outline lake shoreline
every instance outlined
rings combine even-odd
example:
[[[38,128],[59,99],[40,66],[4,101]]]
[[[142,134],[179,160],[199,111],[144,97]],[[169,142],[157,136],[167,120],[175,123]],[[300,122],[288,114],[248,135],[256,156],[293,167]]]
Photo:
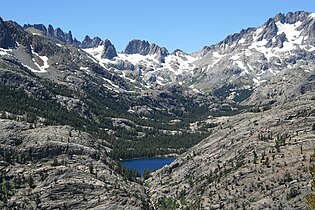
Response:
[[[174,154],[158,155],[159,156],[147,157],[139,157],[127,159],[121,159],[120,157],[118,161],[121,162],[121,161],[136,160],[146,159],[155,158],[174,158],[176,159],[179,155],[180,154],[175,154],[174,152]]]
[[[152,172],[157,170],[163,167],[172,163],[176,158],[172,157],[152,157],[154,158],[150,158],[132,159],[120,161],[121,164],[126,168],[138,171],[139,172],[142,176],[145,170]]]

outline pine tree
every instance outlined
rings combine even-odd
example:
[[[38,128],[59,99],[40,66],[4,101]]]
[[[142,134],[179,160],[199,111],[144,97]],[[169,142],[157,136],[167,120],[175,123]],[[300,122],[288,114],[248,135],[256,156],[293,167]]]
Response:
[[[256,164],[257,164],[257,159],[258,157],[256,151],[254,151],[254,158],[253,163]]]
[[[58,166],[59,164],[58,160],[59,159],[55,158],[53,160],[52,166]]]
[[[144,179],[148,179],[150,176],[150,171],[146,169],[144,169],[143,173],[143,177]]]
[[[90,174],[94,174],[94,168],[92,163],[90,163],[89,166],[89,170]]]
[[[30,175],[29,178],[28,182],[30,187],[30,188],[34,189],[36,186],[34,184],[34,180],[32,175]]]

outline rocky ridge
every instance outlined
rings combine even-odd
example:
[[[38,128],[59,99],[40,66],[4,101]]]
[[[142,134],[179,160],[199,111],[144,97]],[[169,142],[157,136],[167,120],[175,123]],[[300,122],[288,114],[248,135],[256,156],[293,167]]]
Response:
[[[162,47],[162,48],[155,44],[151,44],[147,41],[141,40],[133,40],[129,42],[124,51],[125,54],[139,54],[144,56],[149,55],[155,55],[155,57],[159,62],[164,63],[165,63],[165,57],[169,55],[168,50],[164,47]]]
[[[148,205],[148,201],[142,186],[136,183],[125,180],[119,173],[119,166],[108,157],[109,147],[109,143],[101,139],[95,139],[89,134],[76,130],[69,126],[40,126],[33,124],[0,119],[0,126],[1,133],[0,140],[0,145],[4,158],[1,162],[1,182],[6,184],[5,190],[5,194],[2,198],[8,208],[31,209],[52,209],[56,208],[63,209],[80,209],[84,208],[107,209],[146,209]]]
[[[259,90],[261,86],[268,86],[270,81],[276,78],[281,78],[278,74],[289,69],[293,72],[297,69],[308,72],[314,64],[313,53],[314,49],[313,42],[314,42],[312,29],[315,21],[313,14],[304,12],[292,12],[285,15],[279,14],[269,20],[259,28],[250,28],[246,30],[242,30],[240,33],[228,36],[224,41],[212,46],[206,47],[196,54],[202,55],[202,58],[195,62],[199,72],[196,76],[193,86],[199,89],[208,89],[222,87],[222,82],[231,87],[228,93],[232,93],[239,89],[252,89]],[[265,85],[261,84],[268,83]]]
[[[32,24],[34,25],[28,24],[26,24],[22,27],[26,30],[30,31],[35,35],[40,35],[40,33],[36,33],[36,31],[32,31],[32,29],[35,29],[43,33],[41,34],[46,36],[55,38],[58,40],[67,44],[78,44],[79,42],[75,39],[73,39],[71,30],[67,33],[66,33],[60,28],[58,28],[54,29],[52,25],[48,24],[48,29],[42,24]]]
[[[90,49],[86,51],[94,56],[101,65],[108,68],[126,78],[146,84],[146,86],[163,86],[174,83],[181,84],[197,92],[211,93],[224,99],[230,99],[236,101],[248,99],[244,104],[261,103],[267,104],[276,101],[284,101],[291,95],[302,95],[299,91],[292,93],[290,88],[284,87],[280,95],[278,93],[271,98],[260,101],[261,94],[257,95],[263,89],[270,86],[278,80],[284,78],[288,81],[295,79],[288,72],[302,71],[312,74],[309,70],[311,66],[314,66],[314,58],[313,53],[315,49],[314,44],[314,14],[305,12],[291,12],[285,15],[281,13],[270,19],[260,27],[256,28],[250,28],[243,30],[239,33],[230,35],[221,42],[214,45],[204,47],[201,51],[190,54],[185,53],[179,50],[169,54],[165,48],[160,48],[155,44],[151,44],[147,41],[133,40],[129,43],[123,53],[119,53],[116,57],[111,60],[103,59],[99,57],[100,51]],[[303,83],[308,83],[308,77],[299,77]],[[264,91],[263,95],[271,94]],[[162,62],[160,58],[164,58]]]
[[[198,52],[189,54],[177,49],[170,55],[166,49],[146,41],[134,40],[129,43],[124,52],[118,54],[110,41],[86,36],[82,43],[75,40],[71,33],[38,24],[21,27],[13,21],[0,21],[0,104],[1,118],[0,122],[1,136],[1,175],[3,206],[26,208],[26,204],[33,208],[69,208],[148,209],[148,203],[161,209],[204,208],[208,209],[235,208],[271,209],[278,208],[306,208],[304,198],[314,190],[308,184],[311,179],[307,169],[314,146],[314,76],[314,13],[296,12],[277,15],[258,28],[250,28],[229,36],[218,44],[206,47]],[[173,163],[154,173],[146,183],[147,188],[135,183],[141,179],[128,180],[113,158],[132,157],[141,150],[143,156],[155,154],[184,153]],[[210,136],[186,152],[186,148],[193,145],[206,136]],[[148,151],[148,145],[157,149]],[[72,190],[67,194],[64,186]],[[88,195],[81,189],[88,189]],[[134,194],[130,189],[136,189]]]
[[[310,100],[314,95],[296,101],[290,102],[263,112],[253,113],[246,113],[220,119],[210,119],[208,120],[220,121],[220,125],[214,129],[212,134],[207,138],[176,159],[173,163],[153,173],[151,178],[147,180],[147,184],[150,188],[150,196],[157,209],[171,207],[175,209],[228,209],[232,208],[239,209],[243,208],[254,209],[306,209],[304,198],[313,191],[309,183],[311,176],[308,170],[315,145],[314,141],[315,133],[313,129],[315,108]]]

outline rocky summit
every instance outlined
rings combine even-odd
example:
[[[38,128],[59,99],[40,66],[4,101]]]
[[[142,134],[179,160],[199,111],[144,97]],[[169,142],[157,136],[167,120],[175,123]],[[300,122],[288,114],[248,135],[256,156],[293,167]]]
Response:
[[[0,209],[315,209],[315,203],[315,149],[315,13],[300,11],[276,15],[255,28],[243,29],[238,33],[227,36],[223,41],[190,54],[178,49],[171,53],[166,48],[144,40],[131,40],[123,52],[118,52],[110,40],[86,35],[83,41],[78,41],[71,32],[64,32],[61,28],[39,24],[26,24],[22,26],[11,20],[0,20]],[[149,157],[176,157],[175,161],[154,172],[147,172],[142,176],[136,171],[124,168],[119,160]]]

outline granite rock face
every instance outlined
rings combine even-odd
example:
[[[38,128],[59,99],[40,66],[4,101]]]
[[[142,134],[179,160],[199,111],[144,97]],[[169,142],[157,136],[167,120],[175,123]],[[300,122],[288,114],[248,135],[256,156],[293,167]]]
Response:
[[[24,29],[31,28],[31,27],[38,30],[44,32],[42,33],[47,34],[47,27],[46,29],[45,25],[41,24],[32,24],[34,25],[29,24],[25,24],[23,27]],[[50,24],[49,26],[51,26]]]
[[[0,169],[2,173],[1,177],[10,180],[10,184],[14,184],[15,190],[11,191],[9,186],[6,200],[8,208],[35,209],[35,208],[48,209],[83,209],[87,208],[106,209],[148,209],[148,200],[142,186],[136,183],[125,181],[116,171],[117,166],[115,162],[110,159],[107,154],[110,150],[106,141],[99,139],[94,139],[89,134],[78,131],[68,126],[51,126],[45,127],[8,120],[0,120],[0,128],[1,132],[0,143],[1,150],[8,162],[0,161]]]
[[[16,46],[15,42],[11,34],[10,30],[5,22],[0,17],[0,48],[6,48],[4,49],[12,48]]]
[[[116,50],[114,46],[110,41],[110,40],[107,39],[103,41],[102,44],[104,47],[104,48],[101,55],[102,58],[112,59],[117,56],[117,54]]]
[[[177,50],[170,54],[166,49],[146,41],[132,40],[123,53],[117,53],[113,44],[108,40],[86,36],[81,43],[72,37],[71,31],[66,33],[49,25],[46,32],[45,26],[40,24],[21,26],[11,21],[0,21],[0,109],[0,158],[1,192],[0,207],[27,209],[41,208],[46,209],[131,209],[168,208],[186,209],[306,209],[304,197],[314,191],[309,185],[311,177],[308,171],[314,146],[315,51],[314,38],[315,14],[303,12],[279,14],[259,27],[246,29],[229,36],[217,44],[205,47],[200,51],[190,54]],[[159,154],[162,150],[168,154],[181,153],[175,162],[153,173],[144,186],[140,184],[141,177],[129,182],[118,163],[112,159],[138,152],[136,144],[148,139],[151,144],[160,139],[166,143],[173,142],[172,148],[158,148],[149,154]],[[182,140],[181,133],[190,136],[186,143],[209,136],[189,150],[176,142]]]
[[[48,27],[47,32],[47,36],[52,37],[54,35],[54,31],[53,26],[49,24]]]
[[[125,54],[131,54],[150,55],[156,55],[156,59],[163,63],[165,62],[165,57],[169,54],[167,49],[163,47],[161,47],[153,43],[154,44],[150,44],[148,41],[142,40],[133,40],[129,42],[124,51]]]
[[[314,150],[315,144],[314,140],[315,134],[313,128],[315,108],[313,101],[308,101],[315,96],[314,94],[303,97],[298,101],[292,101],[264,112],[240,114],[232,117],[213,118],[208,119],[209,122],[218,123],[219,126],[213,129],[213,134],[176,159],[173,163],[153,173],[147,184],[150,188],[150,196],[152,201],[157,208],[174,203],[178,210],[187,208],[196,209],[238,209],[242,208],[251,209],[306,209],[305,196],[313,192],[309,182],[312,178],[308,170]]]
[[[81,44],[81,48],[85,49],[86,48],[94,48],[100,45],[100,44],[102,40],[98,37],[94,37],[92,40],[88,35],[86,36],[85,37]]]
[[[129,42],[124,51],[124,53],[129,54],[135,54],[148,55],[150,52],[150,48],[151,46],[148,41],[140,40],[133,40]]]
[[[33,28],[42,32],[43,32],[43,35],[47,35],[47,36],[55,38],[62,42],[63,42],[70,45],[73,44],[74,41],[72,36],[72,32],[70,31],[67,33],[66,33],[60,28],[58,28],[54,29],[52,25],[49,24],[47,29],[44,24],[26,24],[22,27],[25,29]]]
[[[315,22],[314,14],[305,12],[291,12],[287,14],[279,14],[269,20],[258,28],[250,28],[243,30],[236,34],[230,35],[225,39],[217,44],[206,47],[194,55],[201,58],[194,62],[195,67],[194,80],[189,79],[183,83],[191,84],[196,88],[203,91],[214,90],[217,92],[227,91],[226,97],[232,97],[246,91],[259,92],[266,87],[270,87],[276,80],[280,80],[280,75],[288,81],[292,77],[285,77],[286,73],[287,75],[298,74],[301,79],[300,71],[305,71],[308,75],[309,69],[314,69],[314,35],[313,26]],[[281,95],[277,95],[277,101],[284,101],[288,95],[292,94],[290,88],[282,87],[283,91]],[[250,94],[248,98],[252,103],[258,97]],[[308,76],[306,74],[302,81],[306,81]],[[292,83],[283,84],[291,87]],[[300,85],[295,83],[296,86]]]

